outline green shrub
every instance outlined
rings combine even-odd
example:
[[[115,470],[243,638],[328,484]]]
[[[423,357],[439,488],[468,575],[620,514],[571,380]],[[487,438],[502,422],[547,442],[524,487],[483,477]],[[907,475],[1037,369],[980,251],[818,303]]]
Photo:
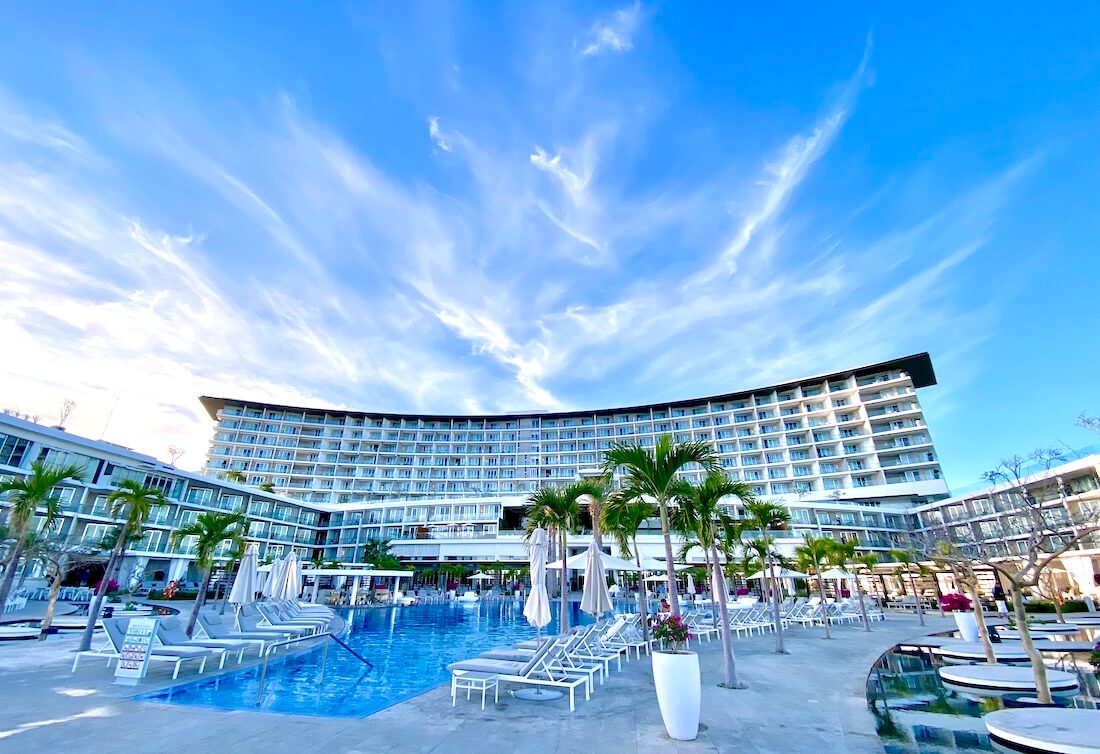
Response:
[[[1029,613],[1042,614],[1052,614],[1056,612],[1053,602],[1049,601],[1041,601],[1031,600],[1025,607],[1025,611]],[[1087,606],[1083,600],[1067,600],[1063,606],[1063,612],[1087,612]]]

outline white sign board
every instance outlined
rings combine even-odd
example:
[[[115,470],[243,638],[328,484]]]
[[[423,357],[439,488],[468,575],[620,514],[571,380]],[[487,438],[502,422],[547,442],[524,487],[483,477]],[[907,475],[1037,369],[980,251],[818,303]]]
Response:
[[[150,652],[158,621],[152,618],[136,618],[130,619],[120,652],[115,673],[115,683],[123,685],[137,685],[146,674],[148,668]]]

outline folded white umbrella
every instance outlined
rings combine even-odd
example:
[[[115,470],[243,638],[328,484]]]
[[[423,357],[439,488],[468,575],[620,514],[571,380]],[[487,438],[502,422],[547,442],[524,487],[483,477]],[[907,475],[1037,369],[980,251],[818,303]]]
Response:
[[[696,590],[694,580],[692,575],[689,571],[686,578],[686,590],[688,594],[694,594]]]
[[[302,577],[300,569],[299,562],[296,552],[292,550],[287,555],[281,581],[283,581],[281,599],[288,600],[293,600],[297,599],[302,589]]]
[[[247,547],[242,559],[228,599],[230,603],[240,606],[250,604],[254,601],[256,592],[258,588],[258,547],[255,543],[251,543]]]
[[[529,561],[531,582],[532,586],[524,606],[523,614],[529,623],[539,631],[549,623],[551,618],[549,599],[545,583],[546,575],[547,535],[545,530],[539,526],[532,534],[529,544]]]
[[[269,568],[266,580],[263,586],[263,596],[269,599],[281,599],[281,596],[276,596],[277,589],[281,593],[281,578],[285,565],[284,560],[280,559],[273,562]]]
[[[586,552],[586,563],[584,575],[584,582],[580,607],[582,611],[597,617],[612,610],[612,604],[604,573],[605,568],[601,561],[603,555],[593,539]]]

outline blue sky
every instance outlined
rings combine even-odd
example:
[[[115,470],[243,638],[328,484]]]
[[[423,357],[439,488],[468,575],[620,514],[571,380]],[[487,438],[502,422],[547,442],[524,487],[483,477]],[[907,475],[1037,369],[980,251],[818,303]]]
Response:
[[[1079,411],[1100,412],[1096,391],[1100,217],[1100,11],[1086,4],[1049,13],[991,4],[920,11],[869,4],[823,10],[677,3],[601,4],[452,3],[291,6],[287,4],[10,6],[0,29],[0,339],[2,404],[51,418],[65,396],[77,400],[69,429],[110,439],[162,456],[170,443],[186,449],[181,466],[200,466],[209,432],[199,393],[395,411],[488,411],[632,404],[730,391],[927,350],[941,382],[921,396],[950,483],[963,486],[1003,455],[1042,445],[1087,445],[1097,439],[1072,425]]]

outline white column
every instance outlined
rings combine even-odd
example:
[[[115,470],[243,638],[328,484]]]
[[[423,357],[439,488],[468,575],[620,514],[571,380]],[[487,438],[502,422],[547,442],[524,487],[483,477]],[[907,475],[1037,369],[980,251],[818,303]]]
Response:
[[[352,584],[350,596],[350,602],[351,606],[355,606],[357,598],[359,588],[360,578],[359,576],[355,576],[352,581]]]
[[[312,590],[311,602],[317,603],[319,587],[320,575],[314,575],[314,580]]]

